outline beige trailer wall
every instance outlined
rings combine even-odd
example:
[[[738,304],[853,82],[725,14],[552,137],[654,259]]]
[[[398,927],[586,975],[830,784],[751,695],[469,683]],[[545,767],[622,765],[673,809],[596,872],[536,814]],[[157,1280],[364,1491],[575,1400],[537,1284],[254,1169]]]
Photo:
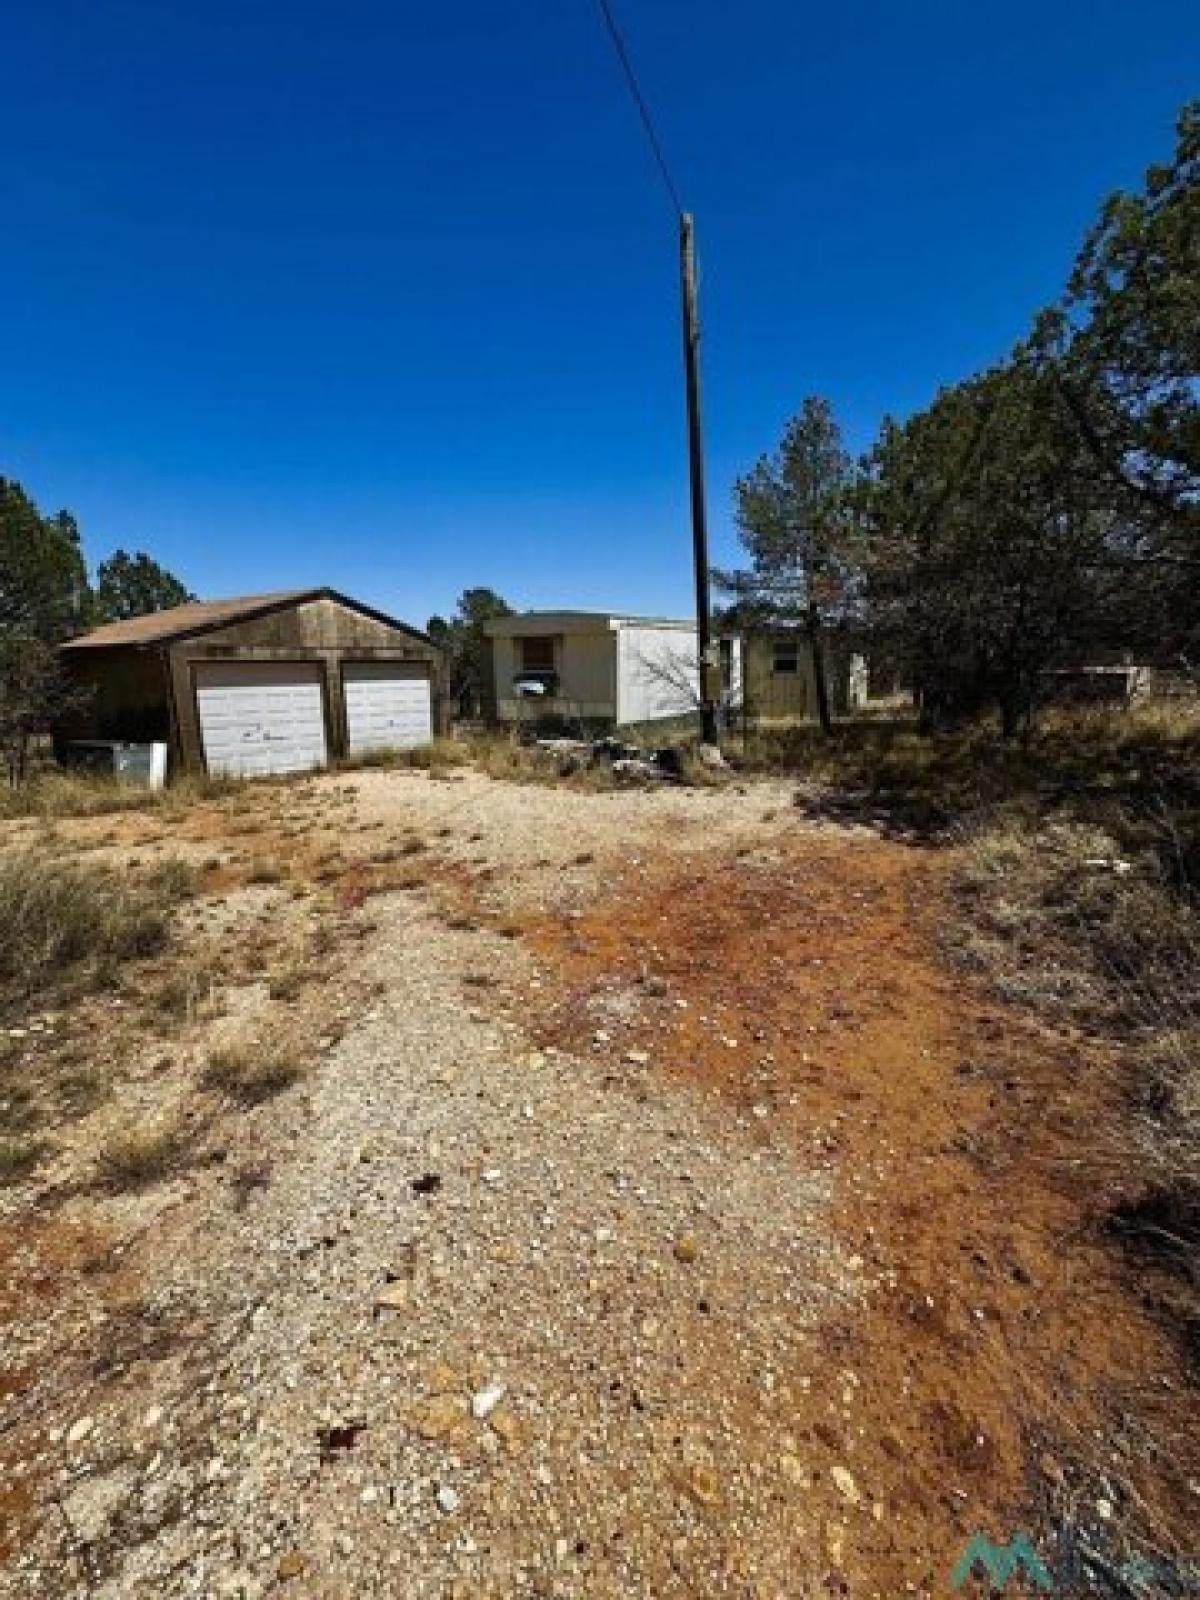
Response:
[[[553,631],[531,625],[519,636],[500,635],[491,640],[495,676],[497,715],[502,722],[516,722],[544,716],[591,720],[616,720],[616,636],[605,626]],[[513,680],[522,670],[520,639],[524,637],[551,638],[558,692],[551,696],[520,698],[512,693]]]

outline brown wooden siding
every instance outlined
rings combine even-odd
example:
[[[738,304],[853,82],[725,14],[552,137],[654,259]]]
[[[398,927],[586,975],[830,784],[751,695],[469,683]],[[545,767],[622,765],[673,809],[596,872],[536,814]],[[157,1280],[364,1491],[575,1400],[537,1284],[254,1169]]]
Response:
[[[437,647],[403,629],[324,596],[187,638],[139,647],[125,646],[63,652],[64,664],[74,680],[91,687],[88,706],[61,728],[59,738],[170,739],[173,762],[181,770],[203,771],[204,760],[194,682],[194,665],[200,661],[319,661],[323,667],[328,748],[335,757],[347,749],[342,667],[347,660],[393,661],[424,665],[431,677],[435,733],[444,733],[447,723],[443,659]]]

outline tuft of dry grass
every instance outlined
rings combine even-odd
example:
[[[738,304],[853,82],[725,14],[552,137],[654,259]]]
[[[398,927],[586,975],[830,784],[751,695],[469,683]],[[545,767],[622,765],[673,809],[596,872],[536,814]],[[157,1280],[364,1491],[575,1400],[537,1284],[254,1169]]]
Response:
[[[410,747],[386,748],[356,752],[339,763],[340,769],[350,771],[365,769],[412,769],[428,771],[443,770],[468,764],[472,758],[472,748],[464,742],[452,739],[438,739],[430,743]]]
[[[310,970],[307,966],[298,963],[282,967],[271,973],[268,978],[268,991],[272,999],[282,1001],[290,1001],[296,998],[309,980]]]
[[[218,994],[221,967],[214,953],[204,952],[183,960],[172,966],[152,995],[150,1003],[158,1020],[173,1019],[182,1023],[190,1023],[198,1017],[209,1017],[220,1013]]]
[[[1075,1020],[1122,1032],[1158,1028],[1177,1008],[1200,1015],[1200,919],[1188,899],[1176,892],[1153,854],[1127,855],[1114,835],[1091,824],[1056,821],[1044,824],[1010,817],[971,832],[957,880],[971,914],[960,952],[1007,995]]]
[[[272,885],[281,882],[284,876],[284,870],[278,861],[273,858],[257,857],[252,860],[248,874],[248,883],[256,885]]]
[[[233,781],[190,776],[178,778],[164,789],[155,791],[121,779],[59,769],[51,769],[34,775],[26,784],[0,789],[0,817],[75,818],[129,812],[156,812],[168,817],[178,816],[197,803],[233,797],[240,791]]]
[[[300,1080],[305,1071],[297,1062],[268,1047],[250,1044],[228,1046],[213,1053],[208,1062],[204,1077],[205,1086],[216,1089],[247,1105],[257,1104],[271,1098]]]
[[[0,1137],[0,1186],[15,1183],[29,1176],[53,1149],[47,1140],[36,1136]]]
[[[184,1127],[174,1119],[164,1119],[130,1128],[113,1136],[100,1151],[98,1159],[98,1176],[106,1186],[120,1190],[143,1188],[177,1175],[188,1166],[191,1156],[191,1142]]]
[[[190,888],[191,874],[177,863],[169,863],[149,876],[133,879],[111,867],[73,862],[35,850],[20,850],[0,857],[0,987],[13,997],[51,986],[68,976],[99,980],[111,975],[120,963],[155,954],[167,941],[171,910]]]
[[[1200,1327],[1200,903],[1174,879],[1154,845],[1130,853],[1115,834],[1088,823],[1006,819],[975,830],[965,848],[956,881],[969,917],[951,936],[961,958],[981,972],[1002,996],[1115,1041],[1127,1066],[1128,1117],[1116,1131],[1142,1192],[1123,1205],[1113,1221],[1127,1241],[1176,1271],[1185,1284],[1182,1323]],[[1126,839],[1138,837],[1136,817],[1120,831]]]

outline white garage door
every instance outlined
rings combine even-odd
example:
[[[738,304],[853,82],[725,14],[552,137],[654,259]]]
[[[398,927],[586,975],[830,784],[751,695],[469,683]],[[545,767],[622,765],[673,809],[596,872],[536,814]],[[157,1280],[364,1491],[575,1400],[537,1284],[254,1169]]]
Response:
[[[209,773],[215,776],[257,776],[310,770],[327,764],[321,666],[314,663],[239,662],[196,663],[195,680],[202,741]]]
[[[430,679],[423,669],[386,662],[347,662],[343,668],[348,741],[350,752],[376,749],[409,747],[429,743],[433,735]]]

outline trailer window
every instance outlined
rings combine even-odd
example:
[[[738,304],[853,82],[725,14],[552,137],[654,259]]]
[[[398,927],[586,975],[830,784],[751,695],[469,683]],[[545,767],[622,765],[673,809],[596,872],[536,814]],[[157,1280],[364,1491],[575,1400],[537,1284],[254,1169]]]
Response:
[[[798,648],[794,643],[788,642],[775,643],[773,650],[773,672],[777,675],[797,675],[799,670]]]
[[[553,671],[555,666],[554,653],[554,640],[552,636],[522,637],[517,642],[521,670],[526,672]]]

